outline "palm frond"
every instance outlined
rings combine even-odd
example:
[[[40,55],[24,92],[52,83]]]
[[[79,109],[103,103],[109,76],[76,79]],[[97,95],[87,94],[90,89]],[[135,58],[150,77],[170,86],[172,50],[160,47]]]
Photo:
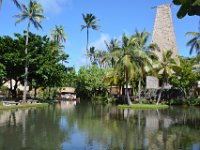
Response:
[[[42,19],[45,19],[45,16],[43,16],[43,9],[41,5],[35,1],[30,0],[30,3],[29,1],[28,7],[24,4],[21,5],[20,8],[19,8],[22,14],[16,15],[13,17],[20,18],[16,21],[16,25],[17,24],[26,19],[26,18],[30,20],[29,21],[33,24],[36,29],[37,29],[41,28],[42,30],[42,27],[40,23],[41,23]],[[14,1],[17,2],[16,0]]]

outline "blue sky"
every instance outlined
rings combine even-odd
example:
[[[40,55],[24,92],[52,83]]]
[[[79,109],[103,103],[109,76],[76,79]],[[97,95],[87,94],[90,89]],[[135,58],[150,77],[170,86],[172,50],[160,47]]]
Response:
[[[57,25],[63,25],[68,37],[67,42],[63,45],[65,45],[65,52],[69,54],[70,56],[69,62],[66,66],[74,66],[76,69],[85,64],[85,55],[86,35],[85,31],[80,32],[80,25],[84,24],[81,13],[92,13],[100,20],[99,24],[101,27],[100,31],[90,31],[90,41],[91,45],[95,46],[100,49],[105,49],[104,41],[109,40],[114,37],[118,38],[124,33],[129,35],[133,34],[136,28],[140,31],[144,29],[152,34],[156,10],[151,8],[155,6],[172,2],[169,0],[141,0],[137,1],[129,0],[72,0],[38,0],[44,7],[46,19],[42,22],[43,30],[35,30],[32,25],[31,31],[37,34],[44,35],[46,34],[49,35],[51,30]],[[184,56],[189,56],[189,47],[186,47],[186,42],[191,38],[185,37],[185,33],[189,31],[198,31],[198,25],[199,17],[188,17],[188,16],[183,19],[177,19],[176,13],[179,7],[172,5],[172,13],[177,43],[179,51],[179,55]],[[8,35],[13,36],[13,33],[23,33],[24,28],[25,30],[28,22],[23,22],[15,27],[16,18],[12,16],[21,12],[13,5],[12,0],[4,0],[0,13],[1,22],[0,35]],[[19,0],[19,2],[25,3],[29,0]]]

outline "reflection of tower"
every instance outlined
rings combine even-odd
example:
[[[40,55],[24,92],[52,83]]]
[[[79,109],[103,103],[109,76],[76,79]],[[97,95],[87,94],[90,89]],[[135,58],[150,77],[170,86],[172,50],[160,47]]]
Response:
[[[156,16],[153,33],[152,39],[152,43],[156,43],[158,46],[160,50],[155,52],[159,59],[160,60],[162,60],[162,54],[164,51],[171,50],[173,51],[173,55],[171,56],[175,57],[178,56],[178,49],[176,43],[175,35],[174,30],[172,19],[171,10],[171,8],[169,4],[164,4],[166,5],[157,6],[157,11]]]

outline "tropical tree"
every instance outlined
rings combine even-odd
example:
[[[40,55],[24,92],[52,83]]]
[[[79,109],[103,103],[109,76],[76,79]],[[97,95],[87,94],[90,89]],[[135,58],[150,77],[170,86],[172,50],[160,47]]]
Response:
[[[56,24],[55,30],[51,30],[51,35],[50,36],[52,40],[58,44],[58,46],[63,47],[62,44],[62,42],[65,42],[67,37],[67,36],[64,31],[64,27],[62,25],[58,26]],[[54,87],[54,97],[55,97],[57,89],[56,87],[56,83],[53,84],[55,84]]]
[[[107,86],[103,81],[103,80],[105,76],[105,70],[97,67],[96,65],[92,65],[94,66],[86,67],[81,67],[78,72],[77,76],[76,91],[79,97],[80,96],[89,99],[94,98],[97,96],[105,96],[107,92]]]
[[[27,90],[28,78],[28,60],[27,56],[28,52],[28,45],[29,35],[30,25],[33,24],[36,29],[42,28],[41,23],[42,19],[46,18],[43,15],[43,11],[44,13],[42,6],[35,1],[34,0],[30,0],[28,6],[27,6],[24,4],[22,4],[20,8],[21,14],[15,15],[16,19],[17,17],[18,19],[15,24],[16,24],[20,23],[26,19],[28,19],[28,23],[26,33],[26,39],[25,46],[26,44],[25,53],[26,57],[25,66],[24,83],[24,86],[23,101],[26,101]]]
[[[4,65],[0,63],[0,86],[2,83],[2,81],[5,75],[5,66]]]
[[[94,46],[90,47],[89,51],[88,56],[92,65],[96,65],[97,63],[96,55],[96,51]]]
[[[123,70],[125,76],[126,94],[127,101],[130,106],[132,103],[130,99],[129,91],[128,89],[131,77],[132,79],[136,73],[138,69],[138,66],[137,61],[139,60],[140,54],[141,51],[139,51],[136,49],[135,48],[133,42],[134,44],[134,38],[132,35],[129,39],[126,35],[123,35],[122,38],[122,44],[121,48],[117,50],[117,49],[110,54],[112,55],[119,56],[116,62],[116,64],[114,68],[119,71]]]
[[[192,89],[192,88],[196,83],[198,75],[198,73],[193,72],[193,66],[195,61],[194,57],[193,59],[190,59],[179,57],[180,62],[180,66],[178,66],[174,69],[175,73],[170,77],[170,84],[174,86],[175,87],[179,88],[183,93],[185,99],[188,94],[189,90]]]
[[[53,41],[56,42],[61,45],[61,43],[66,41],[67,36],[64,31],[64,27],[62,25],[58,26],[56,25],[55,29],[53,30],[51,30],[51,35],[50,36]]]
[[[97,52],[96,50],[96,62],[99,66],[101,68],[106,68],[107,66],[107,64],[103,61],[104,59],[108,54],[106,51],[102,50],[98,50]]]
[[[180,8],[177,14],[177,17],[181,19],[182,18],[186,16],[187,13],[189,16],[193,16],[196,15],[200,16],[200,4],[199,0],[173,0],[173,3],[176,5],[180,5]]]
[[[188,46],[192,47],[190,49],[190,53],[191,55],[194,49],[198,55],[200,52],[200,31],[199,33],[197,32],[187,32],[186,35],[191,36],[192,36],[192,39],[187,42],[187,46]]]
[[[169,77],[171,77],[174,71],[174,69],[178,64],[179,66],[178,59],[172,58],[172,54],[173,54],[171,50],[166,50],[168,51],[163,52],[162,57],[162,59],[159,64],[158,71],[159,69],[158,74],[162,75],[162,85],[160,90],[158,94],[157,104],[159,104],[159,103],[161,99],[162,92],[164,89],[165,85],[169,84],[168,83]]]
[[[134,46],[139,52],[140,50],[140,59],[134,61],[138,64],[138,79],[139,77],[138,84],[138,92],[139,100],[140,102],[141,88],[141,83],[146,73],[153,68],[153,61],[152,57],[153,55],[152,50],[155,50],[157,47],[154,43],[147,45],[147,42],[150,35],[149,33],[144,31],[139,33],[137,29],[134,35],[133,34],[134,38]]]
[[[121,44],[120,41],[115,38],[114,39],[110,39],[112,40],[108,43],[105,41],[106,46],[109,54],[110,54],[116,50],[120,48]],[[107,55],[104,59],[103,61],[107,62],[109,67],[114,67],[115,63],[116,63],[115,59],[116,55]]]
[[[95,24],[100,21],[92,14],[90,13],[88,14],[82,14],[83,19],[85,24],[83,25],[81,25],[81,31],[84,29],[88,30],[87,31],[87,35],[86,50],[86,64],[88,60],[89,46],[89,30],[90,28],[94,30],[97,30],[101,27]]]
[[[24,74],[23,65],[23,60],[24,54],[22,50],[24,47],[25,49],[24,42],[26,40],[19,40],[15,35],[16,39],[14,39],[9,36],[2,36],[4,37],[0,37],[0,55],[1,53],[0,60],[0,64],[3,64],[6,76],[4,76],[4,83],[8,81],[10,81],[10,87],[9,91],[11,96],[12,94],[12,98],[14,99],[16,98],[18,83],[21,81],[22,77],[23,72]],[[14,83],[11,81],[15,81]],[[23,41],[23,45],[22,43]]]

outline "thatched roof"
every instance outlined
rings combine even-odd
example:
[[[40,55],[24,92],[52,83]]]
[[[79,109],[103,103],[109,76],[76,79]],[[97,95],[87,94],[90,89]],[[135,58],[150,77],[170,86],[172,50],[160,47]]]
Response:
[[[64,87],[59,91],[62,93],[75,93],[75,88],[71,87]]]

